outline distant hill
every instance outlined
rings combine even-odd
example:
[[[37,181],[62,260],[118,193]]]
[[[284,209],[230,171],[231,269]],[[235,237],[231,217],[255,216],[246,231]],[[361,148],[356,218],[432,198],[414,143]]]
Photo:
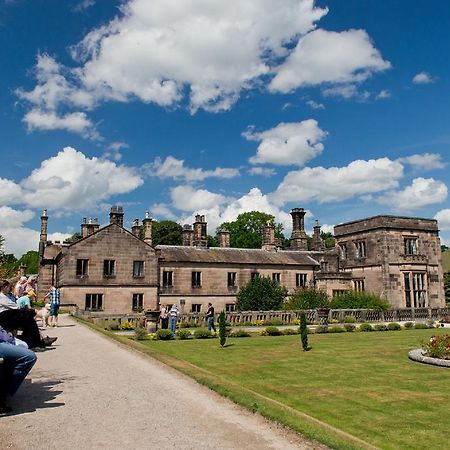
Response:
[[[442,260],[443,272],[446,273],[450,273],[450,250],[445,250],[447,251],[442,252]]]

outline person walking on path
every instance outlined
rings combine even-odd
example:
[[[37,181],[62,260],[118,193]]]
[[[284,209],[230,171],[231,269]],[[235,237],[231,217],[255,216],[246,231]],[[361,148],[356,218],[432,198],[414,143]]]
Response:
[[[60,293],[59,289],[52,285],[48,293],[43,299],[50,298],[49,327],[57,327],[58,321],[58,316],[60,304]]]
[[[170,322],[170,331],[175,334],[176,330],[176,326],[178,317],[178,308],[176,304],[173,304],[169,312]]]
[[[207,322],[207,326],[209,331],[214,330],[212,331],[216,332],[216,328],[214,322],[214,307],[211,305],[213,304],[209,302],[208,305],[207,313],[206,314]]]
[[[162,306],[160,309],[161,328],[164,329],[168,329],[169,315],[168,310],[166,306]]]

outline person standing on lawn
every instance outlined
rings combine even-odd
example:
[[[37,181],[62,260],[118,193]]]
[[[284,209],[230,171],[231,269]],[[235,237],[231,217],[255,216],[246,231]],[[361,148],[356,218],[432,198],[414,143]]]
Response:
[[[207,326],[209,331],[214,330],[212,331],[216,332],[216,328],[214,322],[214,307],[211,305],[213,304],[209,302],[208,305],[207,313],[206,314],[207,322]]]
[[[178,308],[176,304],[173,304],[169,312],[170,322],[170,331],[175,334],[176,330],[176,326],[178,317]]]

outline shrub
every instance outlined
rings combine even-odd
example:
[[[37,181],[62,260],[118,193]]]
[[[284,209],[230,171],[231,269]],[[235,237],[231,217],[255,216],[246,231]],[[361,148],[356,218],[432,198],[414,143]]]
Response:
[[[181,340],[185,340],[189,339],[192,335],[190,331],[186,329],[180,329],[176,332],[176,336]]]
[[[287,329],[282,330],[282,334],[285,335],[294,335],[298,334],[298,331],[294,329],[290,328],[285,328]]]
[[[444,359],[450,360],[450,335],[446,335],[436,336],[432,336],[430,339],[423,347],[427,356],[435,358]]]
[[[262,310],[280,310],[287,293],[287,288],[278,284],[277,282],[268,277],[259,276],[255,278],[242,287],[239,291],[236,298],[236,308],[240,311],[246,311],[251,310],[255,311]]]
[[[330,304],[330,308],[337,309],[364,309],[387,310],[389,309],[389,304],[387,300],[375,294],[366,292],[358,292],[349,290],[337,296],[332,299]]]
[[[336,319],[331,319],[327,322],[330,324],[336,324],[340,322]]]
[[[394,323],[390,323],[387,325],[387,329],[390,331],[397,331],[402,329],[401,325],[397,323],[393,322]]]
[[[262,321],[264,322],[263,325],[270,326],[279,326],[283,325],[283,321],[279,319],[275,319],[271,320]]]
[[[428,329],[428,325],[424,323],[417,323],[414,325],[414,329]]]
[[[229,335],[230,337],[239,338],[246,337],[250,337],[251,335],[250,333],[243,330],[237,330],[235,331],[230,333]]]
[[[323,291],[310,288],[300,288],[295,290],[291,296],[287,300],[283,306],[285,310],[300,310],[315,309],[329,306],[329,298],[327,294]]]
[[[137,340],[143,340],[147,338],[148,334],[146,329],[142,327],[136,327],[134,331],[134,338]]]
[[[225,345],[226,341],[226,333],[227,335],[226,324],[225,313],[223,310],[220,312],[219,319],[219,342],[222,348]]]
[[[404,328],[407,329],[412,329],[414,327],[414,323],[412,322],[407,322],[404,324]]]
[[[212,337],[212,333],[206,328],[199,328],[194,331],[194,338],[199,339],[207,339]]]
[[[308,349],[308,333],[306,317],[305,313],[302,312],[300,318],[300,332],[302,345],[303,351],[307,351]]]
[[[267,335],[272,336],[279,336],[282,334],[279,328],[278,328],[274,326],[268,326],[270,327],[266,327],[265,330],[267,334]]]
[[[174,339],[174,335],[173,334],[170,330],[166,329],[158,329],[155,334],[155,338],[158,340],[172,340]]]
[[[123,330],[133,330],[134,328],[134,327],[133,323],[127,320],[123,322],[122,322],[120,326],[120,329]]]
[[[251,321],[247,321],[242,325],[247,326],[252,326],[254,325]]]
[[[368,323],[362,323],[359,328],[359,331],[364,332],[369,332],[374,331],[372,325]]]
[[[353,324],[349,323],[345,323],[344,326],[345,330],[348,332],[354,332],[356,328],[357,327]]]
[[[388,329],[386,325],[382,324],[378,324],[374,325],[374,330],[377,331],[388,331]]]
[[[353,324],[351,323],[356,323],[356,318],[352,316],[345,316],[344,320],[343,321],[344,323]]]
[[[318,334],[327,333],[328,331],[328,326],[320,325],[315,328],[315,333]]]
[[[333,327],[329,327],[328,332],[331,333],[341,333],[346,331],[344,327],[338,326],[331,326]]]

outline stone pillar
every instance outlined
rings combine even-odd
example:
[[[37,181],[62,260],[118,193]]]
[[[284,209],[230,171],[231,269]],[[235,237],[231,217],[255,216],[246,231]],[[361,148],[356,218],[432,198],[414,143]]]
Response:
[[[291,214],[293,222],[293,227],[290,242],[291,240],[291,250],[307,250],[307,235],[304,229],[304,217],[306,213],[303,208],[295,208],[291,210]]]
[[[39,245],[39,257],[40,261],[43,259],[44,255],[45,247],[47,242],[48,236],[48,218],[47,211],[45,208],[42,212],[41,217],[41,227]]]
[[[205,216],[197,214],[196,216],[196,220],[194,223],[194,231],[193,242],[194,246],[201,247],[207,247],[207,224],[205,221]]]
[[[275,227],[273,223],[273,221],[268,221],[267,226],[263,227],[262,234],[262,250],[269,251],[276,251],[275,231]]]
[[[221,247],[225,248],[230,247],[230,232],[226,230],[222,230],[217,233],[219,243],[219,247]]]
[[[152,220],[148,212],[145,213],[145,218],[143,219],[144,241],[145,242],[151,246],[152,244]]]
[[[100,226],[98,220],[98,218],[94,218],[93,220],[92,227],[92,233],[94,233],[99,230]]]
[[[182,236],[182,245],[185,246],[193,246],[193,233],[192,226],[188,224],[184,224],[186,225],[183,225]]]
[[[137,237],[139,238],[140,231],[141,227],[139,221],[139,219],[134,219],[132,229],[132,234]]]
[[[323,241],[321,237],[321,227],[318,221],[319,220],[316,220],[315,225],[313,229],[314,230],[313,235],[313,250],[318,251],[324,250],[325,246]]]
[[[110,222],[111,224],[115,223],[120,226],[123,227],[123,222],[124,216],[123,207],[121,206],[112,206],[110,212],[109,217],[110,215]]]

